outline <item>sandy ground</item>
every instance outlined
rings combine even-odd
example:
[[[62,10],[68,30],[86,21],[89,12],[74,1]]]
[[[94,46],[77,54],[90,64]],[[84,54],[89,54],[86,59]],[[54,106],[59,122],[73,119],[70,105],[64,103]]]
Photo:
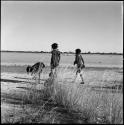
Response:
[[[33,81],[31,76],[26,74],[25,71],[20,70],[16,68],[15,67],[15,71],[12,67],[4,67],[1,73],[1,116],[2,120],[4,118],[6,114],[11,113],[12,110],[16,110],[17,112],[22,109],[21,108],[20,103],[18,103],[20,100],[13,98],[13,94],[21,95],[25,94],[32,84],[34,84],[38,81],[34,80]],[[95,69],[90,68],[92,69],[85,69],[83,72],[84,82],[85,80],[85,86],[97,89],[102,86],[105,88],[106,88],[110,87],[114,85],[118,85],[123,84],[123,69],[118,68],[114,69],[105,68],[103,69],[93,68]],[[62,71],[58,73],[58,83],[61,84],[65,84],[68,86],[74,84],[78,85],[81,81],[80,77],[78,75],[76,82],[74,83],[72,82],[75,75],[75,71],[71,69],[63,69]],[[37,84],[36,88],[39,89],[39,90],[44,88],[43,84],[48,78],[48,73],[49,71],[44,72],[41,76],[40,84]],[[24,70],[24,67],[23,68]],[[6,69],[7,68],[9,69]],[[22,72],[19,72],[20,71]]]

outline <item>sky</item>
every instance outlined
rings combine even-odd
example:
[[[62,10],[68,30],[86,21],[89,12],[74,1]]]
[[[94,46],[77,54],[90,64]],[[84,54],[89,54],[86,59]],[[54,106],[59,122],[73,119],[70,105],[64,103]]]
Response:
[[[1,1],[1,50],[24,51],[51,51],[51,43],[58,43],[59,47],[58,49],[63,52],[74,51],[78,48],[80,48],[82,52],[119,52],[123,53],[123,5],[122,1],[64,1]]]

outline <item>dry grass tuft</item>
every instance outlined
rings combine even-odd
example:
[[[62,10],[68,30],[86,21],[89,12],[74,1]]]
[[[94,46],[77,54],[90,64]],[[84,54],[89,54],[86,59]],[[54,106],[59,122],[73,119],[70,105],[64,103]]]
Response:
[[[123,122],[123,97],[122,93],[116,93],[106,92],[102,91],[102,87],[100,91],[95,91],[86,85],[85,84],[80,86],[72,83],[67,83],[63,80],[64,81],[60,81],[59,77],[52,80],[50,80],[50,79],[46,81],[47,86],[43,89],[41,90],[37,90],[36,88],[36,84],[31,86],[31,88],[29,92],[28,90],[24,96],[23,95],[22,111],[18,114],[18,118],[16,117],[12,120],[8,119],[11,117],[7,116],[6,117],[5,123],[9,123],[81,123],[79,124],[84,123],[111,124],[122,124]],[[64,77],[62,73],[58,75],[62,77],[61,79],[65,78]]]

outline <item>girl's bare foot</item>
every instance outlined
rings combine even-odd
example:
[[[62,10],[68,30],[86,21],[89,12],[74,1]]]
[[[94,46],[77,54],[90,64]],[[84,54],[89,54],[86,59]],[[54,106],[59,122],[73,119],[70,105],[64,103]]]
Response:
[[[83,81],[79,84],[84,84],[84,81]]]

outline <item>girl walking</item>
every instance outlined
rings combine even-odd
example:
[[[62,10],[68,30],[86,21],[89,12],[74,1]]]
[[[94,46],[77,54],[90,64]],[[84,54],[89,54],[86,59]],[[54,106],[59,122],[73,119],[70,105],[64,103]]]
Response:
[[[56,74],[57,70],[58,65],[59,67],[60,57],[60,51],[58,49],[58,44],[57,43],[53,43],[51,46],[52,50],[51,53],[52,53],[50,65],[51,67],[51,71],[49,75],[50,77],[55,75],[56,76],[57,76],[57,72]]]
[[[77,67],[76,76],[74,80],[75,81],[77,77],[77,76],[79,73],[82,81],[81,84],[84,84],[84,82],[83,78],[82,73],[81,73],[83,68],[85,68],[83,57],[81,55],[81,50],[80,49],[76,49],[75,52],[76,56],[75,54],[75,58],[74,65],[77,64]]]

